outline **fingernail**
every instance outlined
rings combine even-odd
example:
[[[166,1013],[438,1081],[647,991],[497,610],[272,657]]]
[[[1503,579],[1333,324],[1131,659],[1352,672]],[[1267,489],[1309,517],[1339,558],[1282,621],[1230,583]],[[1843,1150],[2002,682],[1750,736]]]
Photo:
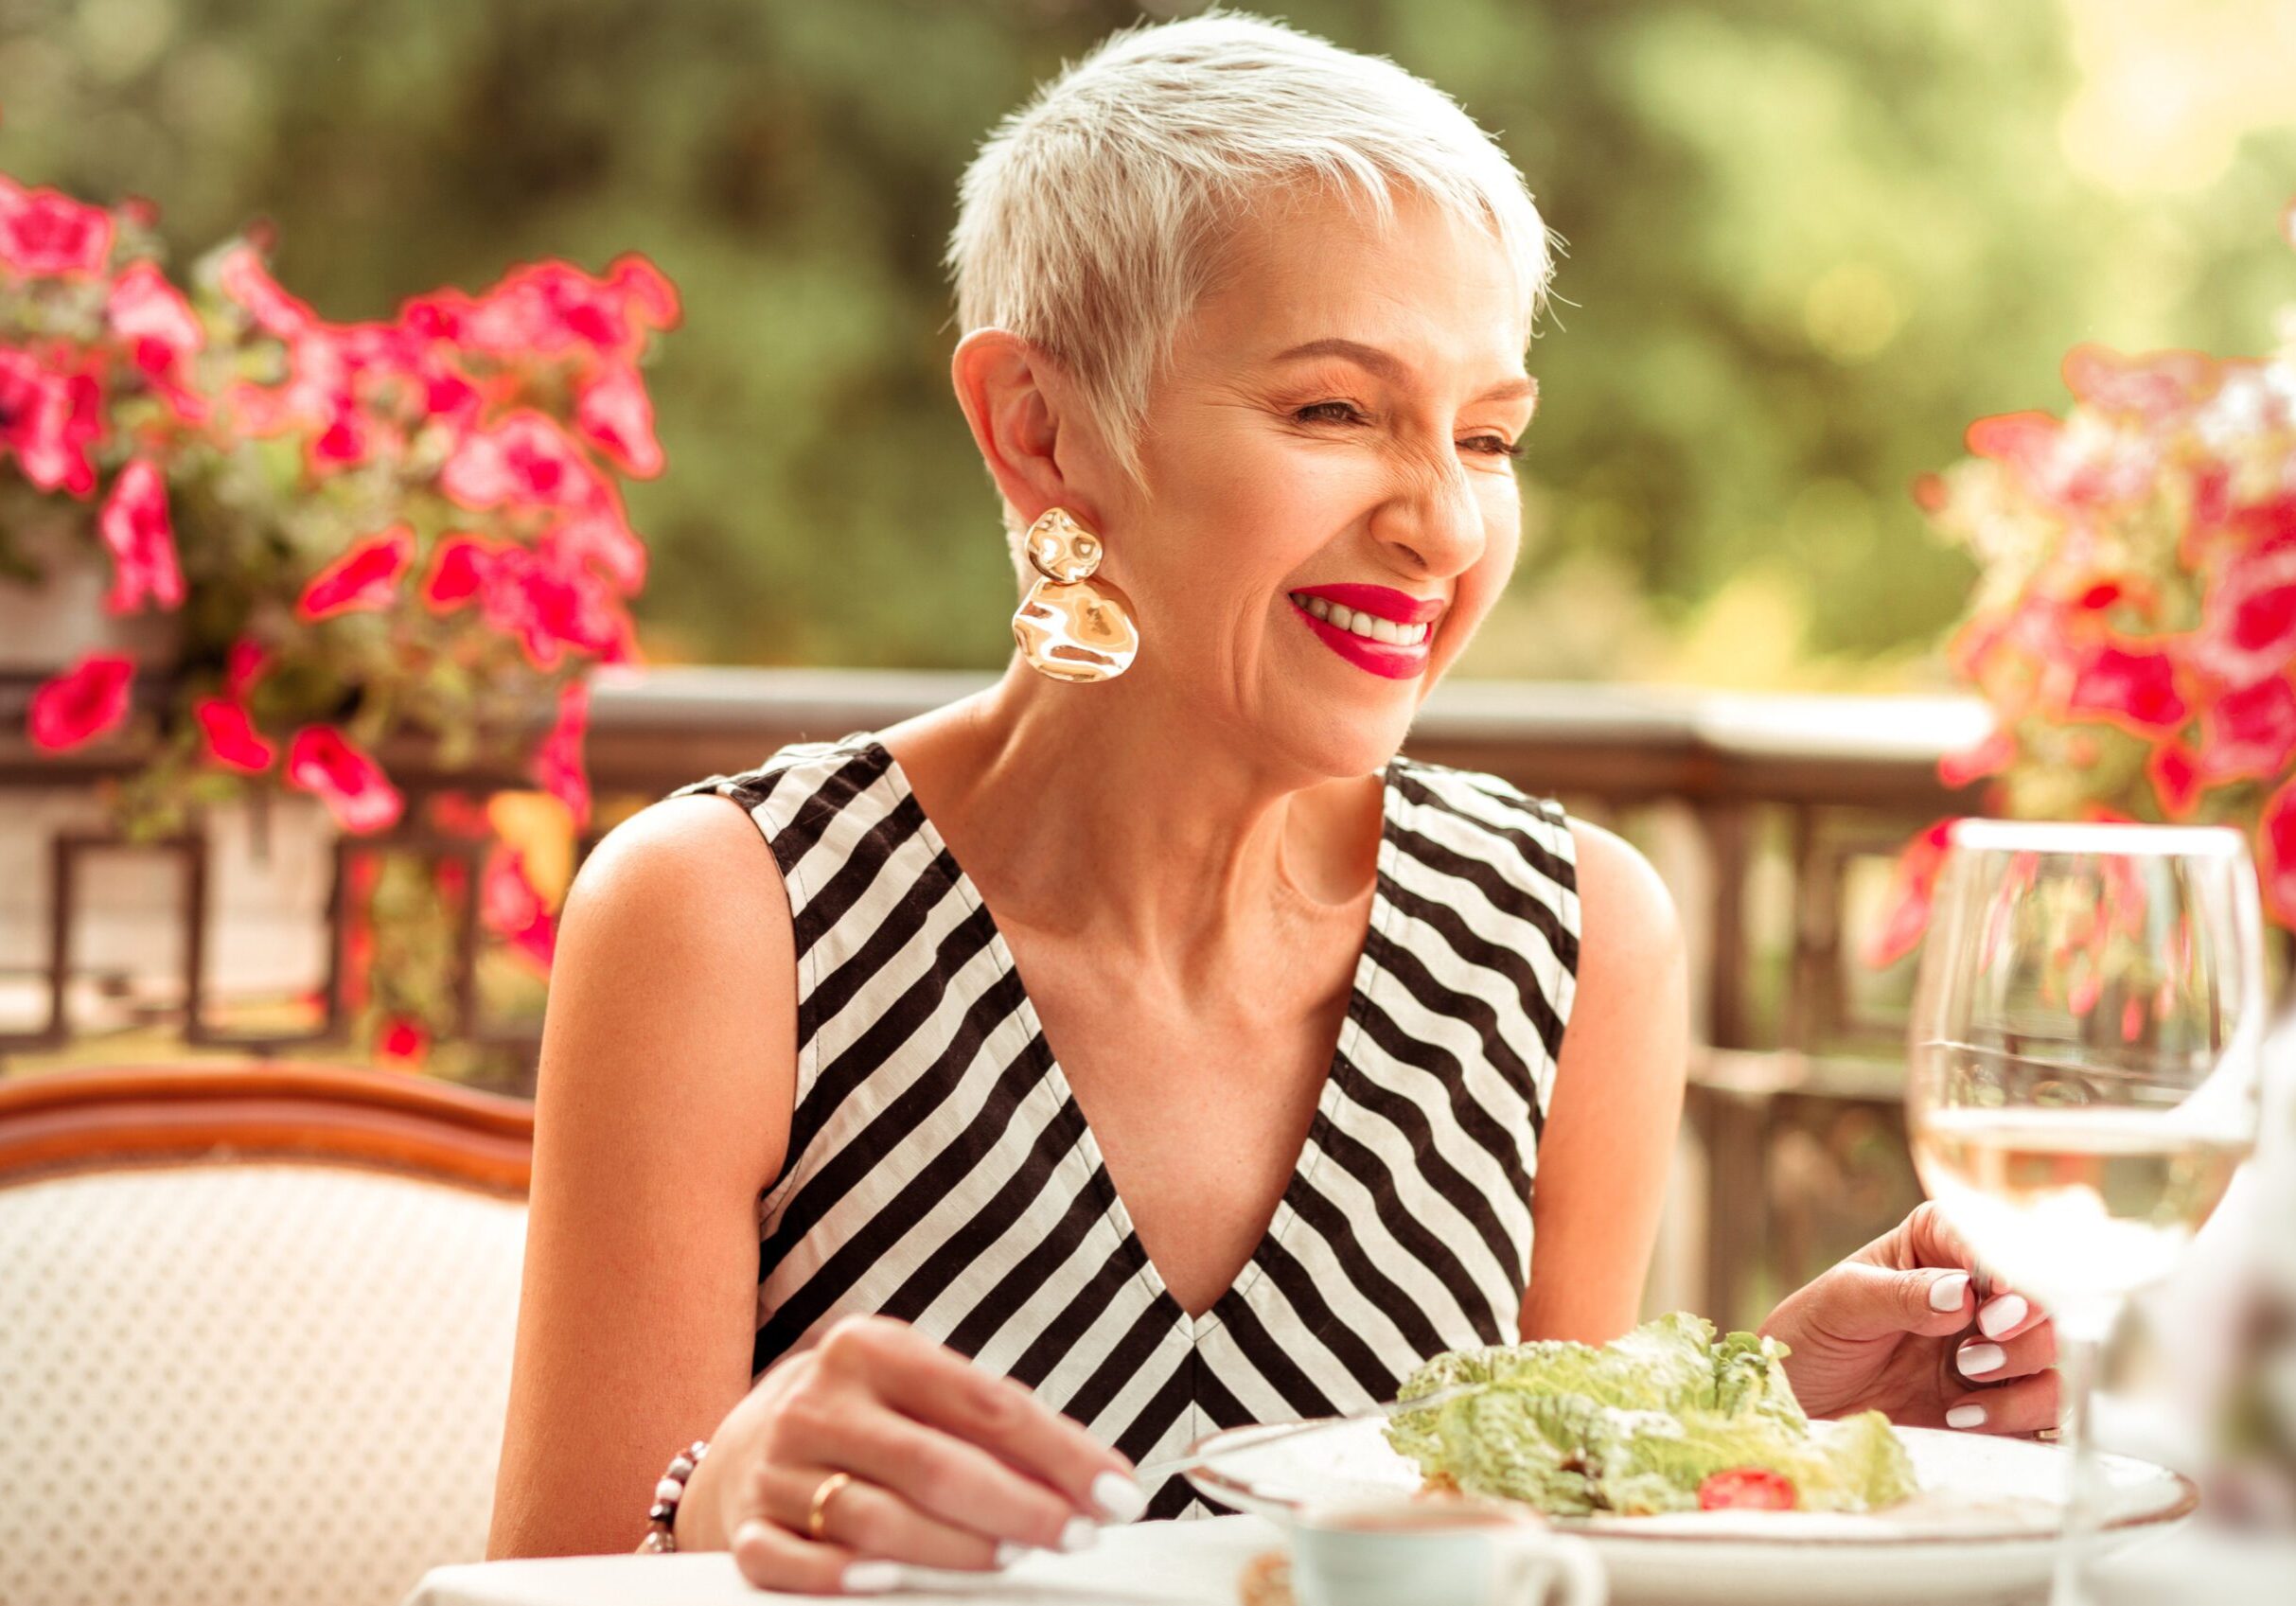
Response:
[[[1956,1364],[1964,1375],[1976,1376],[1998,1370],[2005,1362],[2005,1353],[2000,1346],[1993,1344],[1973,1344],[1963,1347],[1957,1353]]]
[[[1012,1541],[1000,1541],[996,1545],[993,1557],[993,1567],[999,1570],[1009,1567],[1026,1552],[1028,1547]]]
[[[1955,1273],[1936,1280],[1930,1286],[1928,1297],[1932,1308],[1940,1313],[1952,1312],[1959,1309],[1971,1280],[1967,1273]]]
[[[2025,1318],[2028,1309],[2027,1300],[2016,1295],[2007,1295],[1995,1299],[1979,1311],[1977,1317],[1977,1327],[1987,1337],[1999,1337]]]
[[[899,1563],[880,1559],[857,1561],[848,1565],[842,1574],[839,1582],[842,1593],[854,1595],[872,1595],[888,1593],[899,1587],[903,1580],[903,1569]]]
[[[1945,1420],[1948,1426],[1956,1429],[1973,1429],[1983,1426],[1987,1420],[1987,1411],[1981,1404],[1966,1403],[1950,1409],[1946,1414]]]
[[[1097,1525],[1090,1519],[1082,1515],[1070,1517],[1064,1526],[1059,1538],[1059,1547],[1063,1552],[1074,1553],[1089,1548],[1098,1542],[1099,1532]]]
[[[1096,1475],[1089,1488],[1090,1498],[1097,1509],[1110,1522],[1126,1523],[1138,1518],[1146,1509],[1148,1497],[1134,1479],[1110,1470]]]

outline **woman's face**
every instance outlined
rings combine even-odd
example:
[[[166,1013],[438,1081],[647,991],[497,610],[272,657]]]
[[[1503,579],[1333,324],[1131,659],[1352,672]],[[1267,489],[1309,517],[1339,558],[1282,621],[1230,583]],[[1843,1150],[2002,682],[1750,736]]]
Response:
[[[1103,509],[1110,577],[1133,599],[1143,643],[1133,671],[1224,727],[1249,751],[1314,774],[1369,774],[1396,751],[1426,690],[1457,657],[1506,582],[1518,552],[1521,509],[1511,450],[1531,418],[1536,389],[1524,371],[1525,310],[1507,257],[1494,239],[1413,197],[1399,197],[1396,224],[1385,233],[1336,200],[1310,202],[1251,224],[1235,242],[1218,285],[1197,306],[1151,393],[1140,447],[1145,489]]]

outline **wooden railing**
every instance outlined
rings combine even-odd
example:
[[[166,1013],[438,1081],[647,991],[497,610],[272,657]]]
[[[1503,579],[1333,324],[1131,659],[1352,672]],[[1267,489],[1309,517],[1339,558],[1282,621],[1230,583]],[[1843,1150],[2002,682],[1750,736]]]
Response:
[[[1681,1229],[1662,1246],[1660,1279],[1686,1302],[1740,1321],[1757,1313],[1776,1281],[1796,1280],[1889,1221],[1913,1196],[1898,1120],[1899,1060],[1893,1006],[1904,979],[1862,966],[1853,953],[1899,845],[1930,820],[1973,806],[1936,781],[1935,758],[1983,733],[1983,711],[1960,699],[1735,696],[1594,685],[1453,681],[1431,696],[1405,748],[1416,758],[1492,772],[1621,831],[1644,846],[1676,892],[1692,943],[1698,1052],[1692,1073]],[[597,681],[588,755],[604,817],[699,776],[748,768],[784,743],[874,729],[979,688],[985,677],[961,674],[676,668],[609,673]],[[132,751],[90,751],[59,763],[23,743],[23,684],[0,685],[0,898],[9,927],[0,977],[48,1006],[30,1019],[0,1020],[0,1068],[21,1073],[68,1050],[76,1035],[66,994],[81,974],[82,865],[115,846],[83,808],[65,824],[33,800],[79,799],[134,761]],[[217,929],[207,840],[197,833],[146,849],[174,861],[178,891],[154,891],[175,925],[182,1039],[188,1045],[305,1056],[344,1033],[340,964],[312,981],[325,1005],[317,1029],[276,1038],[235,1037],[206,1017],[208,961],[236,932]],[[427,770],[420,751],[384,754],[417,817],[427,792],[528,784],[513,770],[491,777]],[[459,951],[464,1026],[531,1059],[538,1023],[484,1021],[471,978],[475,930]],[[342,954],[344,853],[333,853],[333,887],[311,918],[334,926],[316,951]],[[470,843],[415,836],[385,844],[446,857],[472,853]]]

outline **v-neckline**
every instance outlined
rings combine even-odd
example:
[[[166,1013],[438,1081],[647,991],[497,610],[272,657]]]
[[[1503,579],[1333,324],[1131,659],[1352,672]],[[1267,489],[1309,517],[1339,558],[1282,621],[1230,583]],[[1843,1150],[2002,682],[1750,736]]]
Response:
[[[1329,1138],[1345,1079],[1351,1073],[1376,967],[1373,939],[1386,934],[1393,911],[1389,892],[1397,799],[1393,759],[1381,768],[1381,821],[1372,896],[1363,940],[1351,975],[1348,1008],[1330,1056],[1314,1116],[1271,1217],[1238,1273],[1200,1315],[1191,1315],[1170,1290],[1141,1241],[1091,1125],[1054,1050],[1011,949],[993,912],[918,799],[899,760],[882,741],[871,735],[867,741],[881,759],[897,805],[905,801],[914,806],[918,835],[936,861],[945,865],[959,897],[986,923],[988,948],[999,973],[1012,979],[1019,1019],[1031,1040],[1043,1042],[1045,1067],[1040,1079],[1052,1092],[1056,1107],[1076,1105],[1078,1144],[1100,1206],[1100,1214],[1132,1262],[1132,1271],[1157,1300],[1169,1302],[1177,1327],[1192,1345],[1218,1327],[1230,1302],[1246,1299],[1263,1273],[1269,1249],[1280,1249],[1297,1215],[1296,1196],[1312,1186],[1315,1172],[1329,1150]]]

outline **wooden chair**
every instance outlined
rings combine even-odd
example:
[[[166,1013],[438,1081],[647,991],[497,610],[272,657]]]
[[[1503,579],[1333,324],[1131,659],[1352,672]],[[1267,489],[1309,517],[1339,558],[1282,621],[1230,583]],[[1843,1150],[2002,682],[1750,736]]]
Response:
[[[306,1065],[217,1068],[107,1069],[0,1081],[0,1600],[18,1606],[112,1601],[394,1606],[431,1565],[483,1558],[505,1403],[522,1248],[532,1122],[524,1103],[398,1074]]]

